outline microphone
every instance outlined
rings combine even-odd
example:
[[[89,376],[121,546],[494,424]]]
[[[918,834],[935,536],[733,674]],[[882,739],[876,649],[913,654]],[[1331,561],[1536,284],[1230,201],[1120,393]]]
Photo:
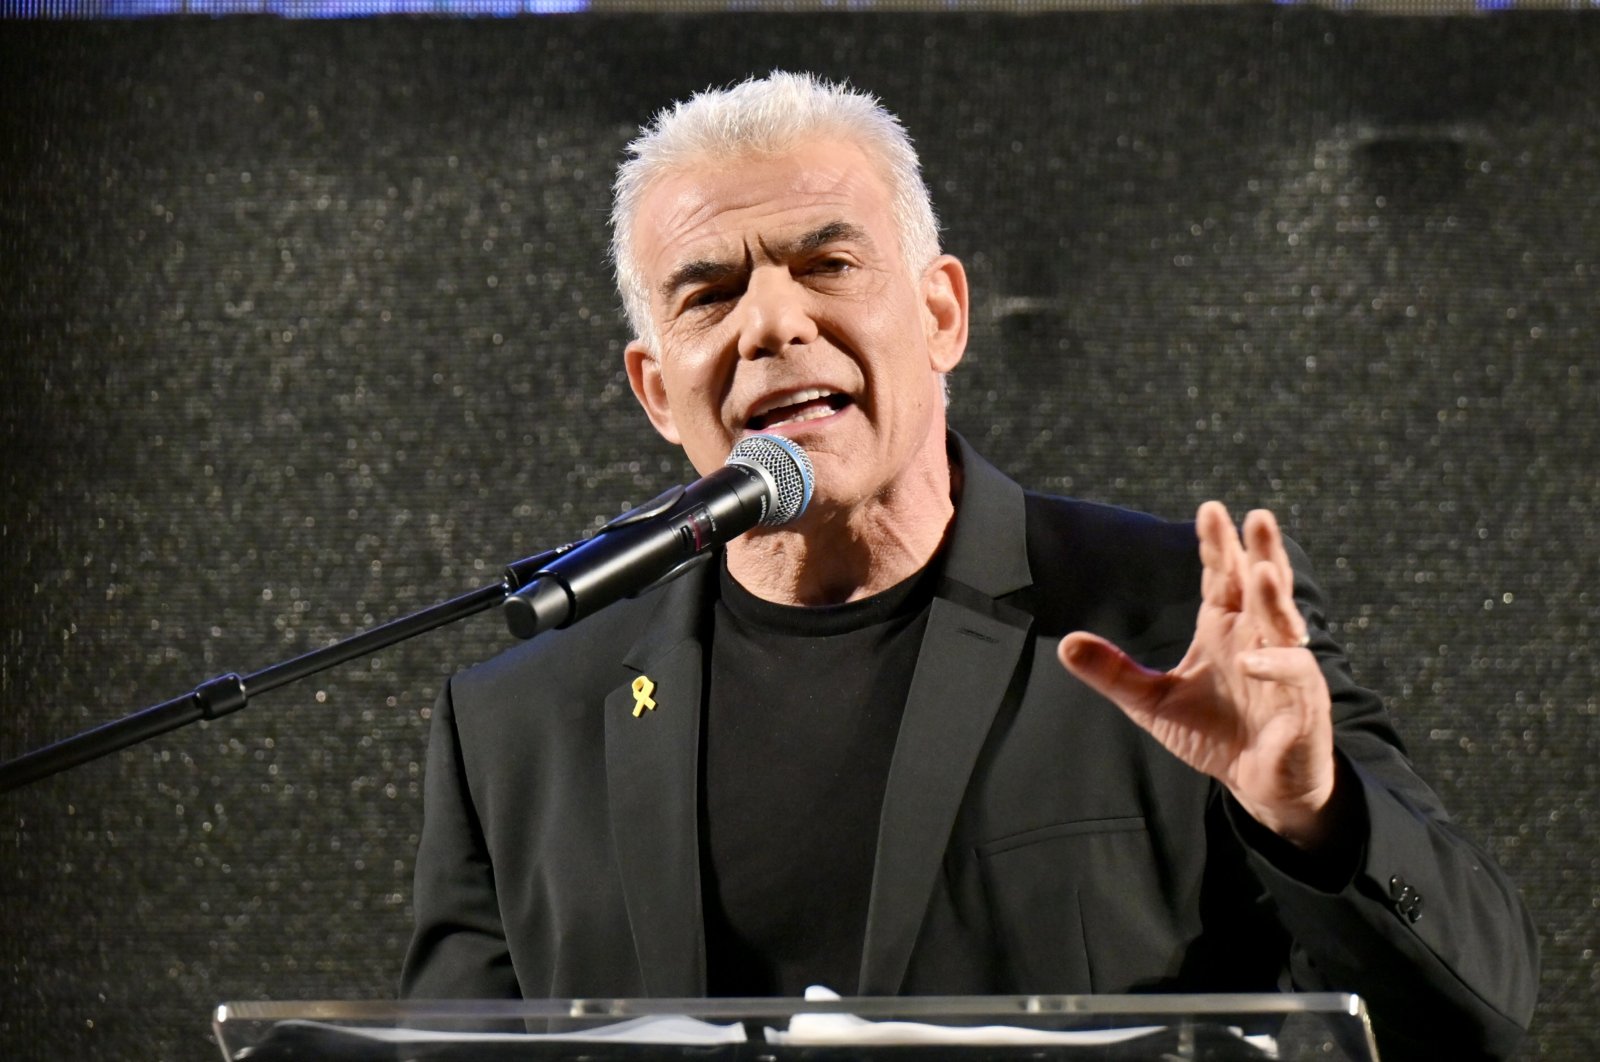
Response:
[[[502,609],[511,634],[524,639],[571,624],[625,596],[633,596],[672,576],[699,555],[758,526],[782,526],[803,514],[813,493],[813,468],[804,450],[789,439],[771,433],[746,436],[734,446],[723,468],[689,485],[674,487],[655,499],[610,521],[588,540],[561,553],[537,571],[531,580],[505,599]],[[515,585],[521,578],[508,568],[506,586]]]

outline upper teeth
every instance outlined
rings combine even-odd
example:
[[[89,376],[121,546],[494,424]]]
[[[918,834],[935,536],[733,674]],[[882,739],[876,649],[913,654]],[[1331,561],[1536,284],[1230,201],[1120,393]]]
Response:
[[[752,412],[751,416],[755,417],[763,415],[770,411],[784,406],[795,405],[827,397],[835,392],[818,388],[810,388],[778,396],[761,404]]]

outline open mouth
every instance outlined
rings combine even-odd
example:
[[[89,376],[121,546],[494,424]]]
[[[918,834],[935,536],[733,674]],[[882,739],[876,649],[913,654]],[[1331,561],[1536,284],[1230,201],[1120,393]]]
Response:
[[[761,405],[747,422],[747,428],[755,432],[830,416],[852,403],[847,395],[821,389],[810,389],[776,397],[774,401]]]

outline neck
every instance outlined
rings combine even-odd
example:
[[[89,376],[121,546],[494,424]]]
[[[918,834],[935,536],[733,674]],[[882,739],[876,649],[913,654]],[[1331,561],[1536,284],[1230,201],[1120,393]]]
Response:
[[[888,488],[854,506],[811,513],[792,526],[743,536],[727,546],[728,569],[741,586],[762,599],[786,605],[820,606],[862,599],[886,590],[923,569],[939,551],[954,515],[952,469],[941,440],[936,450],[918,461]]]

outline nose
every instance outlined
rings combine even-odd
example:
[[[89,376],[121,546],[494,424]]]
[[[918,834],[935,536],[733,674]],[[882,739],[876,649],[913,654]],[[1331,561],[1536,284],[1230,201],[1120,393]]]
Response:
[[[786,348],[809,345],[818,339],[818,330],[810,308],[808,291],[783,266],[767,266],[754,270],[740,301],[739,356],[747,360],[781,354]]]

